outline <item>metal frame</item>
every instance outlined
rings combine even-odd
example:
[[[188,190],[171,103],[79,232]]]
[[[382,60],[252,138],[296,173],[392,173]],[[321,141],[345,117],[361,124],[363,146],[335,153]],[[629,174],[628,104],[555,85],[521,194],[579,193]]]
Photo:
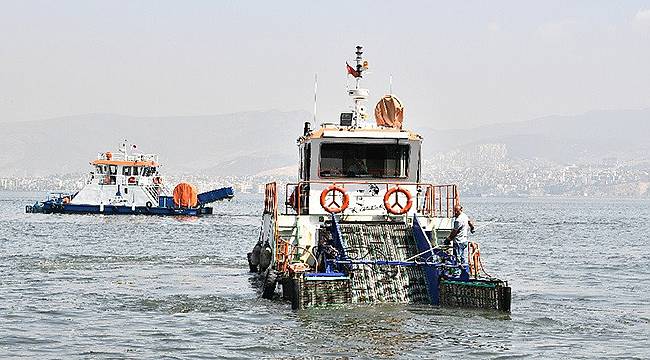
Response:
[[[385,186],[387,192],[391,187],[398,186],[416,186],[420,189],[425,189],[425,196],[421,205],[419,197],[415,195],[415,200],[416,212],[426,216],[439,217],[453,217],[453,206],[460,201],[457,185],[453,184],[449,184],[435,185],[430,183],[402,182],[399,183],[387,181],[333,181],[312,180],[308,181],[302,181],[295,183],[287,183],[285,186],[285,207],[283,215],[292,215],[289,209],[293,208],[289,201],[291,194],[295,191],[288,191],[292,185],[297,190],[296,195],[297,207],[295,215],[308,215],[309,213],[303,214],[302,193],[303,185],[320,184],[325,185],[329,185],[333,184],[345,187],[347,185],[380,185]],[[445,207],[443,212],[443,199]]]

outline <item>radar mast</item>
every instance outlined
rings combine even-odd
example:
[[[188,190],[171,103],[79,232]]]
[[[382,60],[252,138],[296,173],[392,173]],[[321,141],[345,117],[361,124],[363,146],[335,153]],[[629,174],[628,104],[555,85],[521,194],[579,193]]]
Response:
[[[353,100],[354,104],[352,110],[353,114],[352,119],[352,126],[356,127],[365,122],[368,117],[365,102],[369,98],[369,93],[368,89],[361,88],[360,83],[363,73],[368,67],[368,62],[363,57],[363,46],[357,46],[356,48],[355,69],[348,65],[348,73],[355,77],[355,88],[351,89],[348,89],[348,94]]]

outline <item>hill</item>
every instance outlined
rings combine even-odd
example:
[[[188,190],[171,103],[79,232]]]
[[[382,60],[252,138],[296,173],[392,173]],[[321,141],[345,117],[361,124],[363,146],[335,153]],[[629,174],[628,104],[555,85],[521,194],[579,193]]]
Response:
[[[616,157],[623,160],[648,160],[650,152],[650,108],[640,110],[615,110],[595,111],[573,116],[550,116],[528,121],[485,126],[467,130],[449,130],[439,131],[429,128],[421,130],[426,139],[425,154],[430,156],[436,153],[465,148],[472,148],[481,144],[502,144],[506,146],[509,158],[520,159],[542,159],[560,163],[590,162],[599,161],[605,158]]]
[[[210,174],[251,174],[295,163],[295,140],[302,133],[303,123],[312,116],[305,112],[264,111],[208,116],[176,117],[133,117],[110,114],[94,114],[65,117],[33,122],[17,122],[3,124],[4,131],[0,133],[0,173],[7,175],[44,175],[73,172],[85,172],[89,170],[88,162],[94,159],[99,152],[115,151],[125,138],[138,146],[139,151],[158,154],[166,172],[191,172],[200,171]]]
[[[140,151],[158,153],[166,173],[189,173],[200,172],[206,175],[252,175],[260,173],[271,173],[296,164],[296,139],[302,132],[303,124],[312,117],[309,113],[301,111],[286,112],[276,111],[263,111],[208,116],[148,117],[133,117],[110,114],[93,114],[58,118],[39,121],[5,123],[0,134],[0,176],[36,176],[89,171],[88,162],[96,157],[97,152],[115,151],[125,138],[137,145]],[[508,159],[540,159],[557,163],[598,162],[605,158],[632,159],[646,161],[650,158],[650,109],[638,110],[596,111],[574,116],[553,116],[522,122],[493,125],[466,130],[437,130],[432,128],[416,129],[425,136],[424,158],[461,149],[472,152],[483,144],[504,144]]]

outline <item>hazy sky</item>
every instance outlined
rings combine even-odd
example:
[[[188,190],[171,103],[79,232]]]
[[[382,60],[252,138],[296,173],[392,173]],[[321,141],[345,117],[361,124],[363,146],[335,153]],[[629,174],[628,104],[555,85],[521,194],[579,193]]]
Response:
[[[523,120],[553,114],[574,114],[591,110],[650,107],[650,1],[468,1],[464,2],[350,1],[96,1],[0,1],[0,122],[31,120],[86,113],[116,113],[141,116],[197,115],[271,109],[312,111],[314,73],[319,73],[319,121],[338,120],[338,113],[347,109],[345,61],[353,58],[354,45],[364,44],[372,73],[365,83],[371,92],[371,107],[388,88],[389,73],[393,75],[393,91],[405,103],[407,121],[416,126],[469,127],[483,124]]]

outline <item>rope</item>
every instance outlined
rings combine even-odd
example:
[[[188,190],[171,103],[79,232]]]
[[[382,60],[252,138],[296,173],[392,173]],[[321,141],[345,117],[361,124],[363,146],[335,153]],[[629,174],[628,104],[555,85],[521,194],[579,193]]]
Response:
[[[470,265],[470,271],[475,278],[478,278],[479,270],[488,278],[494,278],[486,272],[484,268],[482,263],[479,244],[475,242],[470,242],[468,245],[468,250],[472,250],[471,255],[467,257],[473,261]]]
[[[439,249],[437,246],[435,247],[433,247],[425,251],[415,255],[403,261],[410,261],[418,257],[434,250]]]

